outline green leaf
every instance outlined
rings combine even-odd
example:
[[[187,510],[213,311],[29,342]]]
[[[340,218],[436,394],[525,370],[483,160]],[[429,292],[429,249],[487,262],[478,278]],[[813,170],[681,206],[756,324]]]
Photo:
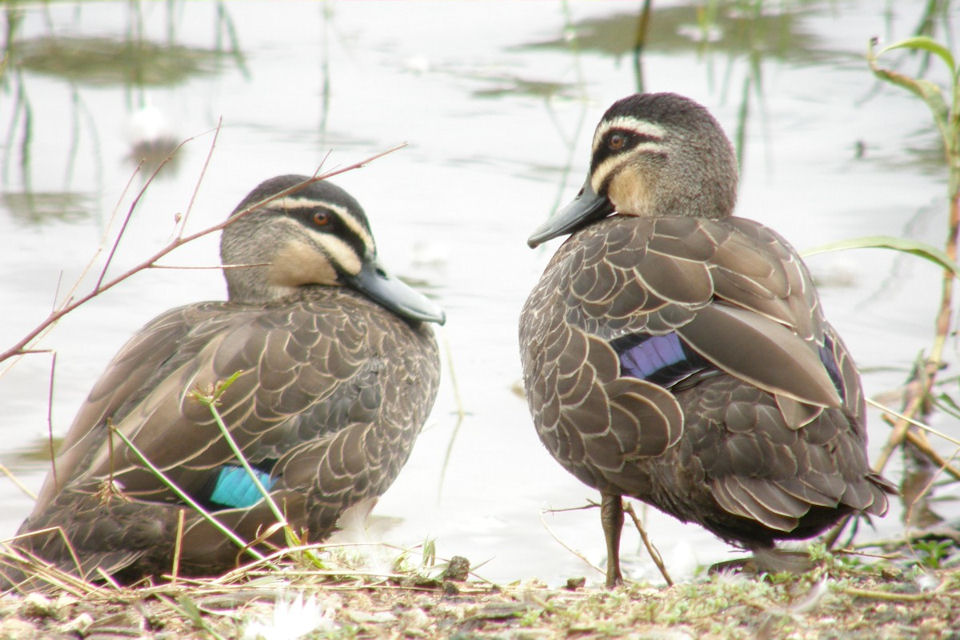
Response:
[[[422,554],[421,567],[433,567],[436,563],[436,540],[428,537],[424,542],[422,550]]]
[[[952,75],[956,73],[956,67],[954,59],[948,48],[932,39],[928,36],[916,36],[897,42],[885,47],[879,51],[877,55],[881,55],[889,51],[899,49],[924,50],[939,56],[947,65]]]
[[[874,248],[890,249],[904,253],[908,253],[925,259],[953,273],[960,278],[960,265],[949,257],[944,251],[926,243],[907,238],[902,238],[890,236],[867,236],[827,244],[802,252],[804,257],[826,252],[855,249]]]
[[[933,115],[938,128],[945,141],[949,124],[948,125],[949,110],[943,97],[941,88],[933,82],[923,79],[917,79],[891,70],[877,67],[871,59],[871,69],[876,76],[883,80],[906,89],[919,97],[927,104]]]
[[[218,640],[225,640],[225,638],[215,630],[203,616],[203,612],[197,604],[185,594],[178,595],[176,602],[179,606],[179,611],[184,617],[192,622],[196,628],[200,629],[207,632],[214,638]],[[176,610],[177,606],[167,602]]]
[[[884,52],[894,49],[904,48],[919,49],[930,51],[941,57],[949,66],[956,90],[956,72],[954,59],[949,50],[926,36],[907,39],[889,46],[877,53],[874,50],[876,39],[870,41],[867,54],[867,62],[872,72],[880,79],[906,89],[921,98],[928,106],[932,113],[946,149],[953,148],[952,139],[956,132],[952,132],[951,128],[949,108],[943,96],[941,87],[935,83],[921,78],[915,78],[877,65],[877,57]]]
[[[180,606],[181,611],[184,615],[198,626],[203,627],[205,624],[203,617],[199,608],[194,601],[184,594],[181,594],[177,599],[177,601]]]
[[[945,393],[941,393],[934,398],[936,405],[942,411],[951,415],[955,418],[960,418],[960,407],[952,397]]]

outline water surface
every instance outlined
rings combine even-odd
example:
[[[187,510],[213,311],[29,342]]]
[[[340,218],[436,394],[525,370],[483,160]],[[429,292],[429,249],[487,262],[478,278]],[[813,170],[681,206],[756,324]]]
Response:
[[[358,198],[371,218],[384,263],[440,301],[449,315],[439,339],[449,358],[437,405],[402,476],[378,504],[376,537],[407,548],[435,538],[439,555],[466,554],[492,580],[541,578],[553,584],[575,575],[601,578],[557,540],[602,566],[603,541],[596,511],[541,512],[581,506],[598,496],[563,471],[539,444],[519,389],[516,316],[556,243],[530,252],[524,239],[557,205],[573,196],[585,174],[593,125],[611,102],[639,89],[682,92],[706,104],[737,142],[744,166],[738,213],[771,224],[801,249],[864,234],[907,235],[940,244],[944,225],[944,172],[924,106],[900,91],[876,85],[862,57],[871,35],[891,40],[909,36],[926,2],[776,2],[757,16],[724,7],[713,21],[696,4],[654,1],[647,43],[638,59],[633,50],[640,2],[439,2],[90,2],[22,3],[6,8],[9,59],[0,104],[4,143],[0,196],[1,347],[9,346],[39,322],[80,277],[81,294],[96,280],[83,270],[131,204],[146,174],[133,175],[133,156],[191,138],[140,200],[107,276],[117,276],[171,239],[177,217],[189,212],[188,231],[218,223],[254,185],[267,177],[346,165],[406,141],[407,148],[335,180]],[[897,387],[931,335],[940,282],[932,266],[878,251],[816,255],[808,263],[822,283],[824,306],[858,360],[870,395]],[[123,342],[154,315],[176,304],[225,297],[221,276],[214,270],[157,270],[141,273],[72,314],[35,346],[57,353],[51,420],[54,434],[64,434],[94,379]],[[0,458],[29,488],[38,489],[46,467],[31,456],[46,441],[51,353],[26,356],[0,379]],[[729,550],[705,532],[650,511],[648,529],[674,574],[730,556]],[[12,483],[0,479],[0,537],[12,534],[32,504]],[[165,265],[215,266],[216,239],[206,238],[168,256]],[[630,575],[655,579],[656,573],[629,532],[623,546]],[[887,427],[871,413],[872,449],[886,439]],[[464,413],[441,484],[441,469],[461,408]],[[878,537],[899,530],[897,512],[879,524]],[[907,71],[920,62],[892,56]]]

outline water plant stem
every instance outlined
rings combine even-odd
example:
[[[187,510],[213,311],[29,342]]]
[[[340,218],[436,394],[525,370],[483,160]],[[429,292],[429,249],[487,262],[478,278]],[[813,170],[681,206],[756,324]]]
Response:
[[[241,549],[262,562],[266,557],[242,539],[233,531],[218,521],[213,515],[208,512],[170,479],[146,457],[132,441],[121,431],[115,427],[111,427],[113,431],[147,468],[171,489],[177,496]]]

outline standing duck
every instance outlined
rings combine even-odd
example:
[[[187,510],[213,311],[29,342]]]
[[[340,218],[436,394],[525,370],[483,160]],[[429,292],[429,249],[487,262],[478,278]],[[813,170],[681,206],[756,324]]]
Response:
[[[438,348],[428,322],[444,323],[444,314],[435,304],[390,275],[380,266],[369,223],[358,201],[328,181],[308,182],[307,177],[291,175],[268,179],[253,190],[230,215],[238,215],[222,232],[221,253],[229,300],[196,303],[170,310],[149,323],[116,354],[80,409],[31,514],[22,525],[16,545],[66,570],[95,578],[97,569],[124,581],[171,571],[178,536],[180,573],[215,575],[235,566],[241,551],[155,476],[111,429],[121,432],[178,487],[248,543],[268,533],[276,520],[256,485],[234,455],[208,408],[190,395],[195,390],[204,391],[240,372],[219,400],[219,413],[256,475],[295,530],[318,542],[332,533],[345,509],[380,496],[397,477],[433,404],[439,383]],[[283,543],[283,535],[274,528],[270,542]]]
[[[619,548],[624,495],[640,499],[683,521],[696,522],[732,545],[753,550],[758,559],[771,558],[775,540],[812,538],[849,514],[884,515],[893,486],[869,468],[866,452],[865,404],[858,372],[843,342],[823,316],[811,276],[796,252],[779,234],[756,222],[733,216],[738,172],[732,147],[716,120],[700,104],[675,94],[636,94],[614,103],[604,115],[594,134],[589,175],[577,198],[529,237],[530,247],[569,233],[522,309],[519,332],[525,391],[535,426],[544,445],[564,468],[602,494],[601,517],[607,548],[606,586],[620,585]]]

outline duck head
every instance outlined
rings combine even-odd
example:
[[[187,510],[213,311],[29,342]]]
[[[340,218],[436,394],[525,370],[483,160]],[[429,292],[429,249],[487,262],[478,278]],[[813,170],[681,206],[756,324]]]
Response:
[[[367,217],[359,203],[343,189],[325,180],[312,182],[307,176],[287,175],[266,180],[249,193],[231,214],[235,218],[224,229],[221,241],[221,256],[230,300],[249,303],[264,302],[295,293],[299,287],[314,285],[349,287],[399,316],[409,320],[443,323],[446,315],[436,304],[389,273],[378,261],[376,246]]]
[[[703,106],[685,97],[669,93],[635,94],[614,103],[603,116],[594,134],[589,175],[577,196],[530,236],[528,243],[532,248],[550,239],[574,232],[613,213],[636,216],[684,215],[718,219],[730,216],[735,205],[737,185],[737,165],[732,146],[718,123]]]

